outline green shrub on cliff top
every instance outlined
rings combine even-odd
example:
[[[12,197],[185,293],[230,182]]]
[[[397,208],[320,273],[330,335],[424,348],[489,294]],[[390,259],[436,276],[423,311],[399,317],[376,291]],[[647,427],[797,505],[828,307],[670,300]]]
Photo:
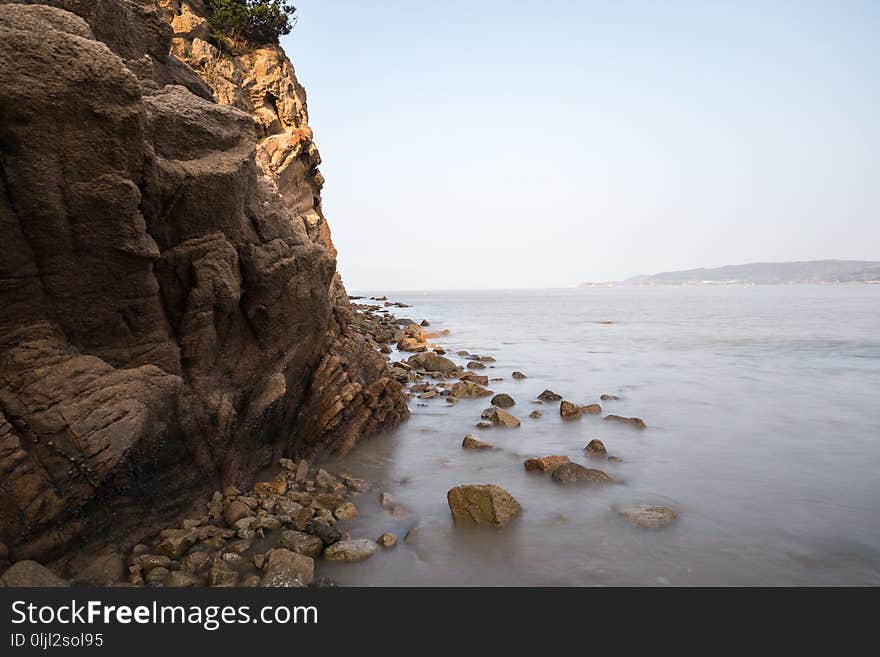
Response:
[[[288,34],[293,28],[295,7],[281,0],[208,0],[209,15],[208,20],[211,30],[212,39],[221,47],[277,43],[280,36]]]

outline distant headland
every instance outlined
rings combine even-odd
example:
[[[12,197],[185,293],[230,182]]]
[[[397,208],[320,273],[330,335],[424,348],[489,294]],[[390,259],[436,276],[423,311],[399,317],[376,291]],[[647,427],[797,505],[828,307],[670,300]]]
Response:
[[[655,286],[707,285],[771,285],[861,283],[880,283],[880,262],[845,260],[818,260],[800,262],[756,263],[658,273],[653,275],[639,275],[621,281],[597,283],[587,282],[581,283],[578,287]]]

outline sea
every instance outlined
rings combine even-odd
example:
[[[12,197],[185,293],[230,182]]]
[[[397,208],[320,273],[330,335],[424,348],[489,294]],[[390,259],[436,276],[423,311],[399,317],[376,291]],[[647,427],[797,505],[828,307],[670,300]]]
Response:
[[[371,481],[373,489],[356,500],[360,515],[344,525],[353,536],[375,538],[388,531],[400,537],[398,545],[358,564],[322,564],[322,573],[347,586],[699,586],[880,585],[880,285],[794,285],[467,291],[365,291],[412,305],[405,309],[390,308],[399,317],[430,321],[429,331],[449,331],[434,340],[459,364],[458,349],[495,358],[482,373],[496,379],[488,387],[511,395],[517,403],[509,410],[523,422],[518,429],[475,428],[489,399],[464,399],[453,405],[440,398],[410,401],[411,417],[395,430],[370,438],[331,466]],[[447,490],[461,484],[499,484],[522,505],[521,515],[502,529],[454,524],[446,499]],[[601,487],[562,486],[546,475],[524,471],[523,459],[552,454],[603,470],[619,483]],[[676,509],[678,520],[664,529],[644,529],[630,524],[618,511],[632,504],[664,505]],[[579,404],[602,403],[603,413],[572,420],[560,418],[558,403],[534,403],[545,388]],[[620,463],[596,462],[585,458],[584,445],[597,437]],[[642,431],[601,419],[609,413],[644,418],[648,428]],[[390,493],[409,515],[394,518],[377,500],[380,492]],[[466,450],[460,445],[466,433],[494,444],[495,450]],[[599,402],[602,394],[617,395],[619,400]],[[536,408],[544,413],[538,420],[528,416]],[[394,351],[392,361],[411,355]],[[516,369],[528,378],[513,380]]]

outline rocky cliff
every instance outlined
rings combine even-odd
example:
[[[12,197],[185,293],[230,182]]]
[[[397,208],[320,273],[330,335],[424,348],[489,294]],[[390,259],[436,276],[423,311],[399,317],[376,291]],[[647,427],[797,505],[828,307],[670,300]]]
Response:
[[[335,252],[321,208],[319,158],[308,123],[305,94],[280,47],[263,46],[232,57],[208,44],[205,7],[197,0],[47,0],[40,4],[0,2],[0,371],[0,538],[18,559],[50,560],[100,540],[133,540],[183,512],[196,497],[225,484],[246,482],[281,454],[312,455],[348,451],[361,437],[398,423],[407,413],[400,385],[389,376],[385,360],[351,326],[351,310],[335,266]]]

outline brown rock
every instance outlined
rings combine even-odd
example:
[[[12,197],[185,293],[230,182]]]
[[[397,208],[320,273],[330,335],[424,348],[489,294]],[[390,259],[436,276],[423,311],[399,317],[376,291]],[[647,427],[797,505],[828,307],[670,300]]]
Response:
[[[645,429],[647,425],[641,418],[635,417],[627,417],[611,414],[604,417],[603,420],[627,424],[637,429]]]
[[[499,393],[493,397],[490,403],[495,406],[502,408],[509,408],[515,405],[514,399],[509,395],[505,393]]]
[[[544,390],[538,397],[539,400],[547,402],[553,402],[562,400],[562,396],[550,390]]]
[[[495,408],[490,418],[491,424],[505,427],[506,428],[515,428],[520,426],[520,420],[508,412],[502,409]]]
[[[550,456],[530,458],[524,461],[524,467],[526,471],[552,472],[564,463],[569,462],[569,457],[561,455],[550,455]]]
[[[413,368],[433,372],[440,372],[449,373],[457,371],[458,367],[452,360],[433,352],[422,352],[410,357],[407,361]]]
[[[598,439],[592,439],[585,447],[586,455],[592,458],[605,458],[607,454],[606,448],[603,442]]]
[[[554,470],[552,474],[553,479],[559,483],[564,484],[570,484],[575,483],[593,485],[597,485],[614,483],[614,480],[605,473],[600,470],[587,468],[577,463],[569,462],[561,465]]]
[[[663,506],[638,505],[621,509],[619,512],[623,517],[633,524],[640,527],[648,529],[658,529],[667,526],[675,521],[678,516],[677,512],[669,507]]]
[[[564,418],[570,418],[579,417],[581,414],[581,410],[579,406],[573,403],[566,400],[563,400],[560,405],[560,415]]]
[[[472,372],[465,372],[458,378],[462,381],[465,381],[474,383],[483,386],[487,386],[489,382],[488,376],[476,374]]]
[[[447,494],[447,500],[455,522],[493,525],[499,527],[505,525],[519,513],[521,508],[518,502],[505,490],[495,485],[463,485],[450,489]]]
[[[462,443],[462,447],[466,449],[490,449],[494,446],[490,443],[482,441],[468,434],[464,438]]]
[[[492,391],[478,385],[469,381],[460,381],[452,385],[450,389],[451,394],[458,398],[477,398],[492,395]]]
[[[527,378],[527,376],[523,373],[519,371],[514,371],[512,374],[512,378],[517,380],[521,380]]]
[[[580,407],[581,413],[590,414],[599,414],[603,411],[601,405],[597,404],[589,404]]]
[[[35,561],[25,560],[14,563],[0,577],[0,587],[69,587],[69,583],[56,575],[51,571]]]
[[[620,398],[618,396],[611,394],[603,394],[599,397],[601,401],[612,401],[617,400]]]
[[[258,497],[280,497],[286,494],[287,490],[287,481],[282,477],[278,477],[272,480],[260,482],[256,483],[253,488],[253,493]]]
[[[533,410],[535,411],[530,412],[529,417],[535,419],[541,418],[543,415],[542,411],[537,410]]]
[[[314,580],[314,561],[311,557],[283,548],[278,548],[269,551],[266,556],[265,573],[261,581],[261,587],[301,587],[306,586]]]
[[[317,536],[303,532],[294,530],[287,530],[281,533],[279,544],[280,546],[294,552],[305,555],[309,557],[316,558],[321,554],[324,546],[322,540]]]
[[[472,370],[476,369],[480,370],[485,369],[486,366],[481,362],[477,361],[469,361],[466,366],[467,368]]]
[[[377,541],[382,547],[386,548],[390,548],[395,547],[398,541],[397,536],[392,533],[388,533],[386,532],[379,536]]]
[[[366,539],[350,539],[340,541],[335,543],[324,550],[324,559],[331,561],[355,562],[365,560],[374,554],[377,548],[375,543]]]

